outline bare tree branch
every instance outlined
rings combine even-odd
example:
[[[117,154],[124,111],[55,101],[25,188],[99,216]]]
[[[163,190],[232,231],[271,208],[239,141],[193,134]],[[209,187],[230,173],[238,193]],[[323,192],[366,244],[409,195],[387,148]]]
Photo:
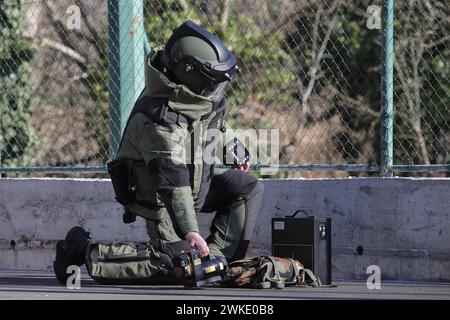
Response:
[[[404,50],[402,49],[395,54],[399,63],[394,64],[395,70],[397,71],[397,75],[400,81],[402,89],[405,95],[409,108],[412,109],[414,108],[414,104],[410,91],[410,86],[407,81],[407,78],[401,66],[406,66],[406,63],[404,55]]]
[[[99,40],[98,31],[93,27],[88,18],[86,12],[88,12],[85,7],[82,1],[77,1],[77,4],[80,8],[81,15],[91,35],[91,37],[87,37],[83,34],[82,34],[84,38],[90,42],[95,47],[98,54],[101,59],[107,58],[106,57],[106,55],[102,48],[100,47],[98,42]]]
[[[177,0],[178,4],[182,11],[185,11],[189,9],[189,5],[186,0],[178,0],[178,2]]]
[[[403,119],[411,124],[410,128],[414,133],[418,143],[419,153],[424,160],[425,164],[429,165],[430,162],[427,150],[425,137],[424,137],[422,128],[421,111],[421,99],[420,92],[422,85],[419,74],[419,66],[423,53],[423,48],[420,44],[416,44],[416,37],[411,42],[409,49],[411,56],[413,73],[408,76],[407,72],[409,69],[405,57],[405,48],[399,48],[396,53],[397,58],[397,62],[395,65],[395,69],[408,105],[408,117],[404,116]],[[424,41],[422,35],[419,33],[417,39],[423,39],[420,41]]]
[[[371,109],[366,107],[364,104],[359,101],[352,98],[344,94],[338,89],[334,86],[330,87],[331,92],[332,92],[342,100],[346,105],[346,106],[351,108],[359,112],[363,113],[367,113],[376,118],[380,116],[380,112],[376,112]]]
[[[226,27],[228,23],[229,13],[230,8],[231,0],[223,0],[222,5],[222,11],[220,19],[221,23],[221,27],[224,28]]]
[[[312,92],[317,77],[317,73],[319,69],[321,61],[327,45],[330,38],[331,34],[335,27],[338,19],[337,13],[333,18],[329,25],[325,36],[322,42],[321,46],[317,55],[310,70],[310,75],[311,73],[310,80],[308,86],[306,90],[302,96],[302,104],[306,104],[307,101]]]
[[[421,104],[421,100],[420,91],[422,87],[421,80],[419,74],[419,64],[422,58],[423,54],[423,49],[420,45],[410,49],[413,49],[415,53],[413,59],[413,76],[414,84],[415,108],[416,112],[415,116],[412,116],[412,120],[418,139],[419,148],[421,152],[426,165],[430,165],[430,162],[426,146],[426,142],[423,134],[422,125]],[[410,114],[413,115],[413,113]]]
[[[449,35],[437,40],[432,42],[426,43],[421,43],[421,48],[425,48],[428,49],[433,48],[448,41],[450,41],[450,35]]]
[[[80,54],[74,50],[68,47],[63,44],[48,38],[44,38],[41,40],[41,44],[43,47],[47,47],[53,49],[62,53],[69,57],[80,64],[82,64],[85,68],[87,67],[87,63],[86,58],[85,58]]]
[[[323,56],[332,33],[336,26],[339,17],[337,13],[335,13],[330,23],[329,24],[324,38],[317,53],[315,51],[317,50],[318,32],[318,25],[321,17],[322,7],[320,6],[316,14],[315,21],[313,28],[314,33],[312,37],[314,43],[312,44],[313,50],[311,62],[311,66],[309,71],[309,75],[310,75],[308,84],[305,90],[302,91],[302,96],[300,108],[301,117],[304,119],[308,111],[308,101],[318,77],[318,73]],[[298,136],[303,131],[304,127],[304,123],[301,123],[295,135]],[[335,11],[339,0],[335,0],[331,6]]]
[[[51,5],[49,5],[49,1],[48,0],[43,3],[48,11],[48,15],[51,20],[52,21],[55,28],[55,31],[58,33],[59,37],[66,47],[70,48],[74,51],[76,52],[80,51],[75,48],[73,43],[69,40],[67,31],[63,24],[59,20],[55,19],[55,15]],[[78,60],[74,60],[82,70],[82,71],[86,71],[87,67],[85,63],[82,63]]]

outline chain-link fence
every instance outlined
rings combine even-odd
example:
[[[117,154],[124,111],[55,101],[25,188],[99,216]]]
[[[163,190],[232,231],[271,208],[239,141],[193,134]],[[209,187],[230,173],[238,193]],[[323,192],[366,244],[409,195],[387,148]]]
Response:
[[[322,169],[358,172],[380,170],[382,116],[380,112],[383,34],[381,19],[382,1],[232,0],[137,0],[31,1],[5,0],[0,3],[0,144],[1,148],[0,168],[2,172],[36,171],[49,172],[62,171],[101,172],[114,151],[129,108],[143,84],[141,78],[144,61],[142,41],[121,42],[124,34],[133,36],[137,25],[143,24],[151,49],[165,44],[174,28],[189,19],[200,24],[219,36],[237,56],[242,73],[227,92],[228,104],[227,122],[232,127],[278,129],[280,136],[280,164],[295,169]],[[394,121],[393,165],[424,165],[423,170],[439,169],[448,171],[450,138],[449,113],[449,8],[445,1],[429,0],[425,1],[398,1],[395,6]],[[128,86],[127,78],[134,78],[134,85]],[[336,171],[325,173],[336,176]]]
[[[449,65],[450,57],[450,8],[447,1],[398,1],[395,10],[395,60],[394,103],[395,109],[394,138],[395,162],[399,164],[448,164],[450,160],[449,152],[450,146],[450,69]]]
[[[108,111],[107,34],[107,7],[105,1],[28,1],[6,0],[0,3],[0,106],[1,120],[0,125],[1,167],[19,171],[34,168],[38,171],[50,171],[63,168],[78,167],[82,170],[105,163],[108,156]]]

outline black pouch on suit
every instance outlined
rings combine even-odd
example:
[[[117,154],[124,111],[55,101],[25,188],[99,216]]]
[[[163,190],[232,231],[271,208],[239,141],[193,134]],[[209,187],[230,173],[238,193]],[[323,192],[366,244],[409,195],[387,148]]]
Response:
[[[117,159],[111,161],[107,163],[107,169],[109,174],[111,178],[117,201],[124,206],[125,206],[134,201],[135,195],[135,191],[136,187],[133,181],[133,172],[134,160],[123,160]]]

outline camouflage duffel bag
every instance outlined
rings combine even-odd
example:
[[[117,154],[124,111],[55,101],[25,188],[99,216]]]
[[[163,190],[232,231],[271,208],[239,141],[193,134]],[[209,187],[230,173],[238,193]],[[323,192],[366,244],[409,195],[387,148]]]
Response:
[[[245,259],[234,261],[228,265],[228,270],[223,279],[222,285],[228,287],[241,287],[267,289],[270,288],[277,288],[281,289],[286,286],[312,286],[317,287],[321,286],[320,279],[313,274],[311,270],[305,269],[299,261],[288,258],[282,258],[270,256],[259,256],[249,259]]]
[[[95,281],[101,284],[180,284],[180,280],[175,277],[173,271],[173,265],[168,255],[157,250],[149,244],[145,243],[117,242],[113,243],[89,243],[86,254],[86,267],[89,274]]]

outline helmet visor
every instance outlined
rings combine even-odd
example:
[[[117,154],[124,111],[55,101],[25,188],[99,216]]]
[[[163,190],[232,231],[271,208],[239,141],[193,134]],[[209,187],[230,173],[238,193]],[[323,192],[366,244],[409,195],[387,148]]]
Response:
[[[202,90],[201,95],[206,97],[210,97],[212,101],[217,101],[221,99],[224,95],[227,87],[228,87],[229,81],[225,81],[220,83],[209,86]]]
[[[239,71],[239,69],[236,63],[236,59],[234,55],[230,53],[230,58],[227,62],[219,63],[213,61],[209,61],[194,57],[188,57],[192,60],[194,60],[203,76],[212,82],[217,83],[225,81],[229,81],[233,79]]]

